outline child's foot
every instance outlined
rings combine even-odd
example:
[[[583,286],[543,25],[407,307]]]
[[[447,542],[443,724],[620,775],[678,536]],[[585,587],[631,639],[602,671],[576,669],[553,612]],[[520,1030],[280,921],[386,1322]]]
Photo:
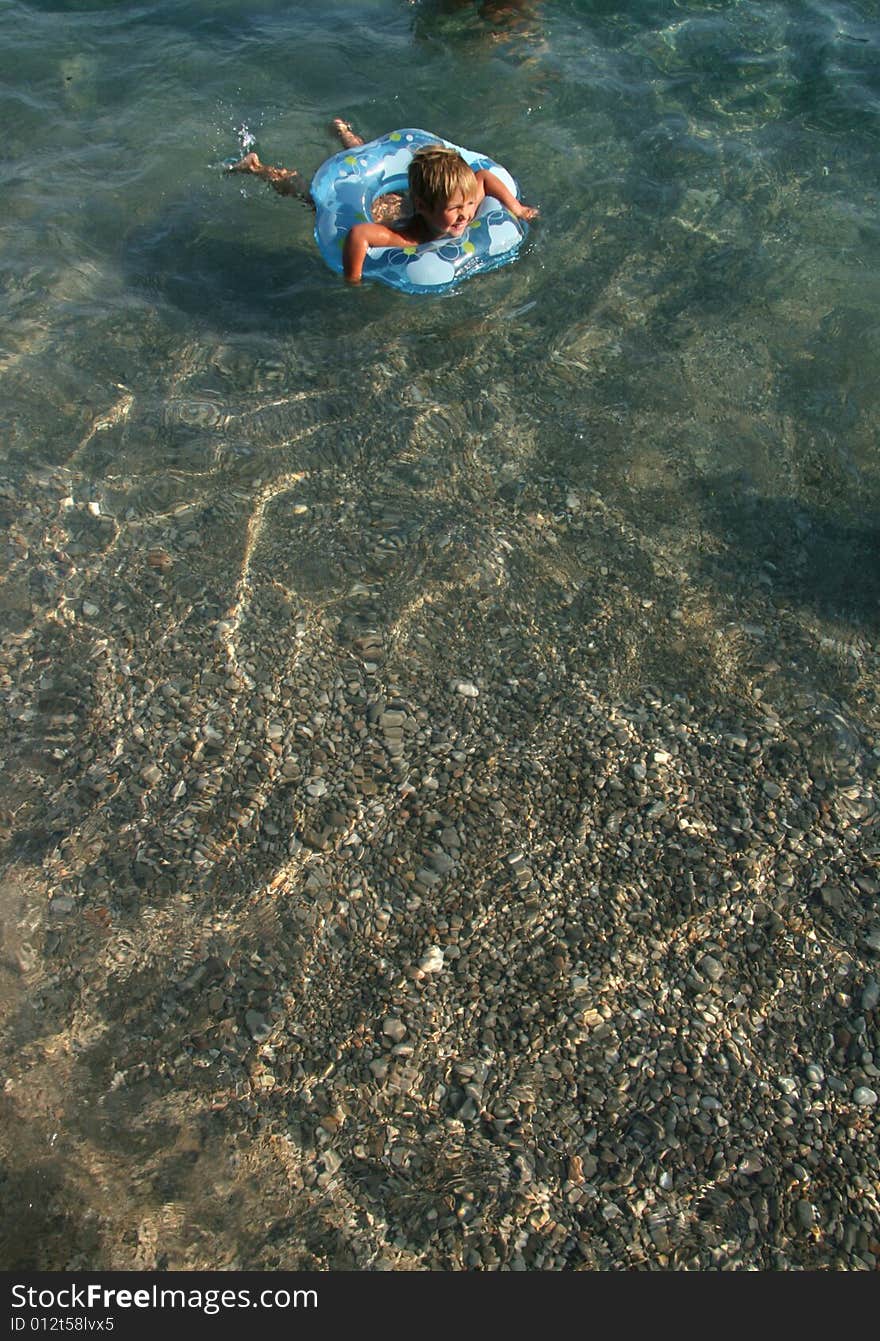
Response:
[[[238,161],[227,166],[226,170],[230,172],[245,172],[254,173],[259,171],[263,166],[260,162],[259,158],[256,152],[251,151]]]
[[[267,167],[261,164],[259,169],[255,169],[273,188],[277,192],[282,195],[300,196],[308,199],[307,185],[298,170],[292,169]]]
[[[360,146],[364,144],[364,140],[354,132],[350,124],[341,118],[334,118],[331,122],[332,129],[336,132],[345,148],[351,148]]]

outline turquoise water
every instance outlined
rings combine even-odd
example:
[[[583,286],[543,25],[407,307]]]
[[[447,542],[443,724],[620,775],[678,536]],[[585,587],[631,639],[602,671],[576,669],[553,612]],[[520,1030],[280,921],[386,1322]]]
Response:
[[[9,421],[4,451],[9,470],[75,461],[85,487],[123,489],[136,498],[169,464],[151,425],[172,404],[207,402],[237,419],[240,452],[266,450],[248,413],[266,361],[280,365],[288,393],[306,378],[346,397],[365,422],[390,424],[422,379],[442,386],[442,402],[494,414],[513,460],[511,484],[537,469],[622,497],[627,510],[688,504],[710,519],[747,499],[766,542],[778,533],[779,510],[802,508],[844,529],[869,522],[876,499],[876,456],[878,19],[875,5],[696,4],[483,6],[380,2],[351,5],[4,4],[3,399]],[[312,241],[309,212],[256,184],[223,178],[220,161],[254,139],[264,159],[312,171],[335,146],[326,123],[342,113],[367,137],[396,125],[423,124],[507,162],[544,215],[520,263],[439,303],[409,303],[378,289],[353,293],[327,276]],[[227,483],[238,480],[235,452],[207,427],[198,447],[180,442],[185,464],[219,452]],[[120,429],[82,439],[131,395]],[[197,471],[179,491],[199,490]]]
[[[877,774],[880,480],[880,7],[876,3],[752,2],[347,3],[220,0],[40,3],[0,0],[3,140],[0,150],[0,499],[8,540],[0,598],[9,742],[0,792],[4,826],[5,913],[25,975],[1,999],[18,1010],[14,1047],[50,1018],[59,1039],[73,1017],[108,1086],[121,1062],[99,1043],[133,977],[198,954],[225,905],[245,910],[274,870],[248,827],[260,788],[228,820],[210,801],[285,694],[314,706],[312,674],[342,673],[325,628],[378,630],[394,669],[366,662],[372,682],[476,677],[498,644],[560,693],[575,682],[616,703],[686,696],[708,722],[722,705],[823,723],[864,786]],[[340,114],[368,138],[399,126],[421,126],[505,163],[541,214],[516,262],[434,300],[344,284],[321,263],[307,207],[221,169],[227,157],[255,145],[263,159],[311,173],[336,147],[328,122]],[[93,1031],[87,994],[55,1000],[63,974],[33,948],[48,896],[89,903],[92,932],[112,916],[120,930],[94,971],[109,975]],[[149,767],[191,757],[182,719],[211,746],[218,729],[231,741],[202,797],[150,788]],[[99,1175],[124,1189],[128,1157],[142,1149],[137,1135]],[[155,1198],[199,1198],[183,1176]],[[92,944],[68,952],[88,979]],[[33,1019],[21,999],[44,992]]]
[[[818,634],[840,640],[876,624],[878,16],[875,4],[415,4],[394,0],[340,6],[216,3],[186,5],[5,4],[1,387],[5,414],[4,467],[16,488],[45,466],[69,468],[71,495],[159,533],[170,508],[209,513],[291,469],[353,468],[359,507],[391,468],[394,506],[440,524],[456,472],[479,475],[471,520],[487,544],[521,494],[537,489],[543,510],[563,511],[565,494],[596,490],[621,536],[623,568],[635,561],[702,607],[684,661],[661,627],[626,656],[627,676],[657,678],[671,656],[681,687],[698,689],[706,671],[705,622],[723,627],[761,571],[803,612],[845,622]],[[309,210],[255,182],[223,175],[222,159],[255,143],[264,160],[312,171],[336,146],[327,125],[339,113],[368,137],[397,125],[423,125],[507,163],[543,214],[519,262],[437,301],[411,301],[375,286],[353,292],[326,272],[312,240]],[[244,531],[201,526],[205,569],[231,564],[218,605],[229,600]],[[395,473],[418,421],[432,439],[426,479],[402,484]],[[567,555],[586,581],[602,553],[586,531]],[[117,536],[114,553],[135,542],[131,529]]]

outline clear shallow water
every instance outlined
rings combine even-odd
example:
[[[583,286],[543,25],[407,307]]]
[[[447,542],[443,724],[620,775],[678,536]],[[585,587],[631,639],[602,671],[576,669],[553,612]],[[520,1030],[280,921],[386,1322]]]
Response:
[[[4,142],[0,154],[0,384],[3,504],[9,539],[2,605],[11,668],[10,749],[3,784],[10,867],[23,890],[34,871],[64,897],[90,896],[107,876],[107,852],[118,844],[121,870],[165,843],[159,890],[219,906],[267,877],[241,822],[233,836],[187,796],[135,801],[115,792],[115,762],[143,743],[136,770],[176,758],[163,729],[162,684],[185,696],[195,731],[219,720],[243,744],[264,729],[250,689],[296,678],[304,647],[336,673],[315,632],[322,622],[378,629],[392,660],[376,681],[476,676],[497,641],[559,688],[583,680],[613,698],[684,694],[709,715],[719,700],[758,713],[763,692],[777,713],[818,714],[863,780],[876,771],[878,466],[880,15],[876,4],[410,4],[389,0],[350,5],[1,3]],[[396,126],[421,125],[505,162],[543,213],[520,260],[437,301],[344,286],[319,261],[306,208],[221,171],[222,160],[254,138],[262,158],[311,172],[335,147],[327,122],[341,113],[368,137]],[[29,897],[6,910],[28,968]],[[88,688],[67,702],[51,677],[90,666]],[[224,675],[238,686],[216,707]]]
[[[876,517],[878,16],[875,5],[476,5],[376,3],[365,6],[205,5],[6,5],[2,349],[5,463],[12,481],[46,465],[70,467],[72,492],[158,529],[172,506],[200,511],[293,467],[354,469],[354,488],[368,494],[433,406],[432,483],[393,484],[398,504],[430,515],[431,492],[461,469],[479,470],[483,502],[503,496],[508,507],[539,478],[555,482],[544,502],[564,509],[565,492],[596,489],[654,563],[698,578],[711,618],[722,628],[737,587],[765,560],[798,607],[875,622],[877,595],[871,564]],[[308,210],[220,172],[222,158],[254,139],[263,157],[311,172],[334,146],[326,124],[341,112],[368,136],[396,124],[426,124],[508,162],[544,214],[520,263],[437,302],[410,302],[375,287],[353,293],[327,275],[313,244]],[[504,520],[504,507],[479,523],[486,536]],[[728,555],[726,579],[708,550]]]

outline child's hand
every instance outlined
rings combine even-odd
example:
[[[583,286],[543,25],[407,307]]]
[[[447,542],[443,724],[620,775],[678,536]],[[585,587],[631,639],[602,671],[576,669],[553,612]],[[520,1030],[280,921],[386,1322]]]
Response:
[[[532,220],[539,216],[539,208],[526,205],[518,201],[514,212],[516,217],[527,220]]]

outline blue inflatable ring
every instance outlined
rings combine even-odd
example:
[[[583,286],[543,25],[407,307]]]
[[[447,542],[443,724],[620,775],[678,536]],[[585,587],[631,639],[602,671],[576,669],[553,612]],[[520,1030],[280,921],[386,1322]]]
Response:
[[[474,170],[488,169],[519,198],[519,186],[508,171],[492,160],[420,129],[401,129],[360,146],[340,152],[321,165],[311,183],[311,195],[316,207],[315,238],[324,260],[333,271],[343,273],[342,250],[347,233],[355,223],[372,221],[372,203],[376,197],[388,193],[404,193],[408,190],[407,170],[414,153],[425,144],[441,143],[457,150]],[[442,238],[419,245],[369,248],[363,269],[363,278],[379,280],[397,289],[412,293],[439,293],[461,280],[511,262],[528,231],[525,223],[515,217],[496,200],[487,195],[461,238]]]

